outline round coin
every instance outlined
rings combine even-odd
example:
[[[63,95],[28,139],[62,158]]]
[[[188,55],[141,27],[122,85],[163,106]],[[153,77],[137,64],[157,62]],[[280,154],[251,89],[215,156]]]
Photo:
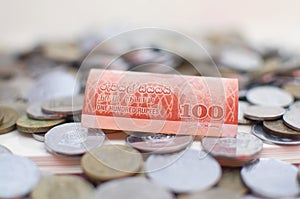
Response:
[[[173,191],[173,192],[180,193],[199,191],[207,189],[211,187],[216,184],[219,180],[221,176],[221,170],[220,166],[217,161],[207,154],[204,154],[204,152],[191,149],[188,149],[182,152],[170,154],[156,154],[150,155],[146,162],[145,167],[146,173],[150,180],[159,185]]]
[[[104,145],[94,149],[85,154],[82,159],[81,163],[84,173],[92,180],[97,182],[102,181],[125,177],[133,175],[140,170],[143,163],[142,156],[138,151],[128,146],[118,145]]]
[[[26,111],[27,112],[27,116],[32,119],[41,120],[50,120],[63,119],[64,117],[64,115],[60,114],[49,114],[42,112],[41,105],[42,104],[34,104],[30,106],[29,106]]]
[[[300,140],[300,131],[296,131],[286,126],[282,120],[277,120],[275,121],[264,121],[263,124],[264,129],[267,133],[277,137],[294,139],[296,140]]]
[[[31,194],[31,198],[34,199],[68,199],[72,198],[81,199],[85,199],[92,198],[93,190],[93,186],[82,178],[75,176],[50,176],[42,179],[33,190]]]
[[[104,198],[107,199],[118,199],[122,198],[139,199],[143,198],[144,199],[173,199],[173,195],[161,187],[148,181],[146,178],[138,177],[130,177],[123,179],[110,181],[105,183],[98,186],[94,194],[94,199]]]
[[[205,191],[197,192],[190,194],[185,198],[188,199],[218,199],[220,198],[225,199],[238,199],[242,198],[242,195],[236,191],[219,188],[215,188],[210,190]]]
[[[244,117],[248,118],[248,119],[261,121],[262,120],[275,120],[281,118],[281,116],[285,113],[285,109],[284,109],[280,107],[264,106],[250,106],[245,110],[244,115]]]
[[[0,145],[0,155],[3,154],[12,154],[12,152],[6,147],[2,145]]]
[[[288,92],[292,95],[297,99],[300,99],[300,84],[298,83],[294,83],[290,82],[286,84],[283,87],[284,90]]]
[[[274,159],[262,158],[248,165],[243,167],[241,171],[241,176],[243,181],[248,188],[254,193],[260,196],[271,198],[284,198],[293,197],[297,196],[300,192],[300,188],[297,179],[297,171],[298,171],[297,167],[288,163]]]
[[[25,133],[42,133],[46,132],[53,127],[64,122],[65,121],[64,119],[54,120],[35,120],[28,118],[26,115],[21,117],[16,121],[18,131]]]
[[[136,133],[130,135],[126,137],[126,143],[132,147],[139,150],[147,152],[156,153],[171,153],[179,151],[184,149],[191,144],[193,140],[193,136],[175,135],[158,134],[148,133],[150,134],[144,133],[140,133],[136,132]]]
[[[33,133],[32,135],[35,140],[42,142],[44,142],[45,138],[45,133]]]
[[[0,168],[1,172],[0,173],[0,198],[15,198],[23,196],[29,193],[35,186],[38,182],[40,178],[40,174],[37,166],[32,161],[27,158],[10,154],[2,154],[0,157],[0,163],[1,161]]]
[[[286,125],[291,128],[297,131],[300,131],[300,119],[299,115],[300,111],[300,108],[294,108],[292,109],[287,111],[283,116],[283,120],[285,124]]]
[[[267,106],[281,107],[285,107],[292,103],[293,99],[292,95],[280,88],[272,86],[261,86],[250,89],[247,93],[246,97],[249,102],[256,105]]]
[[[19,115],[14,109],[7,107],[0,106],[0,111],[4,114],[4,118],[1,125],[0,126],[0,134],[8,133],[8,132],[12,131],[15,127],[16,122],[19,116]]]
[[[49,130],[45,135],[45,144],[48,148],[57,153],[68,155],[77,155],[85,153],[87,151],[102,145],[105,139],[105,135],[102,130],[98,129],[90,129],[82,127],[80,123],[75,122],[73,123],[68,123],[57,126]]]

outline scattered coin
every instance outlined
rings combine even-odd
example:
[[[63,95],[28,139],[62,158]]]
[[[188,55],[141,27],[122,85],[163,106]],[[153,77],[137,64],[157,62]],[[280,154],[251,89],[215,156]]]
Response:
[[[287,92],[277,87],[271,86],[261,86],[250,89],[247,93],[246,97],[249,102],[256,105],[266,106],[270,106],[277,107],[275,106],[281,107],[285,107],[287,106],[293,102],[293,97]]]
[[[85,152],[102,145],[105,139],[105,134],[99,129],[90,129],[82,127],[80,123],[73,122],[75,123],[68,123],[57,126],[49,130],[45,135],[45,144],[48,148],[57,153],[68,155],[79,155],[85,153]]]
[[[126,137],[126,143],[132,147],[139,150],[147,152],[156,153],[171,153],[179,151],[184,149],[189,145],[191,144],[193,140],[193,136],[173,135],[144,133],[140,133],[136,132],[135,133],[130,135]]]
[[[293,139],[297,140],[300,140],[300,131],[296,131],[286,126],[282,120],[278,120],[274,121],[264,121],[263,123],[264,131],[271,135],[278,137],[285,138]]]
[[[27,116],[32,119],[41,120],[50,120],[63,119],[64,117],[64,115],[60,114],[47,114],[43,112],[42,113],[41,104],[34,104],[28,107],[26,113],[27,111]]]
[[[239,101],[238,104],[238,124],[243,124],[248,125],[246,124],[251,124],[251,121],[245,118],[244,117],[244,113],[246,110],[250,105],[249,103],[243,101]]]
[[[52,128],[53,127],[64,122],[65,121],[64,119],[52,120],[35,120],[28,118],[26,115],[21,117],[16,121],[18,131],[25,133],[42,133],[46,132]]]
[[[138,172],[140,170],[143,163],[142,156],[138,151],[130,147],[121,145],[103,145],[103,146],[93,149],[84,155],[81,161],[81,164],[84,172],[91,180],[96,181],[102,181],[131,176]]]
[[[204,137],[201,142],[203,149],[217,159],[218,162],[223,166],[232,166],[230,167],[242,166],[247,163],[256,159],[262,150],[263,146],[263,142],[255,136],[249,133],[238,132],[236,138],[226,138],[208,137]]]
[[[283,120],[285,124],[286,125],[291,128],[297,131],[300,131],[300,119],[299,115],[300,111],[300,108],[294,108],[292,109],[287,111],[283,116]]]
[[[217,183],[221,177],[221,170],[220,166],[215,159],[214,159],[209,155],[203,152],[191,149],[188,149],[182,152],[170,154],[156,154],[150,155],[146,162],[145,167],[146,173],[150,180],[159,185],[173,191],[173,192],[180,193],[199,191],[207,189],[211,187]]]
[[[283,87],[284,90],[288,92],[292,95],[297,99],[300,99],[300,84],[298,83],[288,82],[290,83],[285,84]]]
[[[33,190],[30,196],[31,196],[32,199],[71,199],[87,199],[92,198],[93,192],[93,186],[89,183],[80,177],[74,176],[49,176],[42,179]]]
[[[122,198],[139,199],[143,198],[144,199],[174,199],[173,195],[166,190],[159,186],[150,182],[145,178],[139,177],[131,177],[119,180],[115,180],[108,182],[104,183],[97,187],[93,198],[96,199],[102,198],[109,199],[118,199]]]
[[[0,145],[0,154],[12,154],[12,152],[6,147],[2,145]]]
[[[281,108],[281,107],[263,106],[257,106],[253,105],[255,106],[250,106],[246,109],[244,113],[244,117],[245,117],[252,120],[260,120],[258,121],[265,120],[275,120],[281,118],[281,116],[285,113],[285,109]]]
[[[44,142],[45,138],[45,133],[33,133],[32,135],[35,140],[42,142]]]
[[[241,176],[243,181],[248,188],[254,193],[260,196],[271,198],[284,198],[293,197],[297,196],[300,192],[300,188],[297,179],[297,171],[298,171],[297,167],[288,163],[274,159],[262,158],[248,165],[243,167],[241,171]]]
[[[197,192],[190,194],[185,198],[188,199],[220,199],[218,198],[227,199],[239,199],[243,196],[241,194],[233,190],[229,190],[220,188],[216,188],[208,190],[205,191]]]
[[[10,154],[2,154],[0,157],[0,163],[1,161],[0,168],[1,172],[0,173],[0,198],[15,198],[23,196],[29,193],[35,186],[38,182],[40,178],[40,174],[37,166],[32,161],[27,158]]]
[[[8,133],[8,132],[12,131],[15,127],[16,122],[19,116],[19,115],[14,109],[7,107],[0,106],[0,111],[4,114],[4,118],[1,125],[0,126],[0,134]]]

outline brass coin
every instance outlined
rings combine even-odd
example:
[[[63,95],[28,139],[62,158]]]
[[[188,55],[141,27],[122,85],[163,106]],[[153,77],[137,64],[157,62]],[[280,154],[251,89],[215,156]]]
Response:
[[[65,121],[64,119],[54,120],[35,120],[31,119],[26,116],[21,116],[17,121],[17,128],[20,132],[27,133],[42,133],[46,132],[52,128],[53,127],[64,122]]]
[[[288,127],[284,124],[283,120],[277,120],[275,121],[264,121],[263,124],[264,130],[268,133],[274,136],[285,138],[289,138],[293,139],[300,140],[300,131],[296,131]]]
[[[34,199],[72,199],[87,199],[92,198],[93,188],[93,186],[82,178],[75,176],[50,176],[42,179],[33,190],[31,194],[31,198]]]
[[[257,121],[266,120],[274,120],[279,119],[284,113],[285,111],[286,110],[280,107],[264,106],[250,106],[245,110],[244,115],[244,117],[253,120],[259,120]]]
[[[91,180],[96,181],[103,181],[108,180],[125,177],[133,175],[139,171],[143,163],[142,156],[138,151],[128,146],[118,145],[106,145],[93,149],[84,155],[81,161],[81,164],[84,172]]]
[[[284,90],[288,92],[292,95],[297,99],[300,99],[300,84],[290,82],[290,83],[285,84],[283,87]]]
[[[7,107],[0,106],[0,111],[4,114],[4,118],[1,125],[0,126],[0,134],[8,133],[8,132],[12,131],[15,127],[16,122],[19,116],[19,115],[14,109]]]

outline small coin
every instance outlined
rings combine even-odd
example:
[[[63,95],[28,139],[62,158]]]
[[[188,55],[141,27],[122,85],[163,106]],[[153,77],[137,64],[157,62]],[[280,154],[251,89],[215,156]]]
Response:
[[[72,97],[67,97],[56,99],[49,100],[43,103],[42,106],[42,111],[46,113],[56,114],[71,115],[77,115],[81,114],[83,103],[84,96],[83,95],[80,95]]]
[[[0,168],[1,172],[0,173],[0,198],[15,198],[23,196],[29,193],[35,186],[38,182],[40,178],[40,173],[38,168],[35,163],[27,158],[10,154],[2,154],[0,157],[0,163],[1,161]]]
[[[4,118],[1,125],[0,126],[0,134],[8,133],[8,132],[12,131],[15,127],[16,122],[19,116],[19,115],[14,109],[7,107],[0,106],[0,111],[4,114]]]
[[[12,154],[12,152],[6,147],[2,145],[0,145],[0,154]]]
[[[262,140],[268,143],[283,145],[298,145],[300,144],[300,140],[296,140],[285,138],[276,137],[271,135],[270,135],[264,131],[262,125],[259,125],[257,124],[253,126],[251,131],[252,131],[253,134]]]
[[[145,178],[139,177],[130,177],[123,179],[119,180],[115,180],[102,184],[96,188],[93,199],[105,198],[106,199],[118,199],[122,198],[139,199],[174,199],[173,195],[166,190],[161,187],[157,185],[152,183]]]
[[[32,119],[41,120],[50,120],[63,119],[64,117],[64,115],[60,114],[49,114],[42,112],[41,105],[42,104],[34,104],[30,106],[29,106],[26,111],[27,112],[27,116]]]
[[[185,198],[188,199],[218,199],[222,198],[223,199],[238,199],[242,198],[242,195],[239,193],[233,190],[229,190],[220,188],[215,188],[213,189],[207,190],[205,191],[197,192],[190,194]]]
[[[52,128],[53,127],[64,122],[65,121],[64,119],[54,120],[35,120],[28,118],[26,115],[21,117],[16,121],[18,131],[25,133],[42,133],[46,132]]]
[[[292,95],[280,88],[272,86],[261,86],[250,89],[247,93],[246,97],[249,102],[256,105],[267,106],[281,107],[285,107],[292,103],[293,99]]]
[[[300,111],[300,108],[294,108],[292,109],[287,111],[283,116],[283,118],[284,124],[293,129],[297,131],[300,131],[300,119],[299,115]]]
[[[275,120],[281,118],[281,116],[285,113],[285,109],[280,107],[264,106],[257,106],[253,105],[255,106],[250,106],[246,109],[244,113],[244,117],[253,120],[259,120],[257,121],[266,120]]]
[[[93,149],[84,155],[81,160],[81,164],[84,172],[90,179],[97,182],[130,176],[131,176],[138,172],[141,168],[143,163],[142,155],[136,150],[128,146],[118,145],[103,145],[103,146]]]
[[[93,192],[93,186],[82,178],[75,176],[50,176],[42,179],[33,190],[31,194],[31,198],[34,199],[72,199],[85,199],[92,198]]]
[[[188,149],[182,152],[170,154],[156,154],[150,155],[146,162],[145,167],[146,173],[149,178],[153,182],[174,192],[178,193],[182,193],[198,191],[204,190],[209,188],[213,186],[218,182],[221,177],[221,170],[220,166],[217,161],[207,154],[201,151],[190,149]]]
[[[44,142],[45,138],[45,133],[33,133],[32,135],[35,140],[42,142]]]
[[[290,83],[285,84],[283,87],[284,90],[288,92],[292,95],[297,99],[300,99],[300,84],[298,83],[288,82]]]
[[[298,171],[297,167],[288,163],[279,160],[266,158],[262,158],[250,164],[243,167],[241,171],[241,176],[243,181],[248,188],[254,193],[260,196],[271,198],[284,198],[293,197],[297,196],[300,192],[300,188],[297,179],[297,171]]]
[[[158,134],[148,133],[150,134],[145,133],[141,133],[135,132],[135,133],[130,135],[126,137],[126,143],[132,147],[139,150],[147,152],[156,153],[170,153],[179,151],[184,149],[189,145],[191,144],[193,140],[193,136],[175,135]]]
[[[238,132],[236,138],[225,138],[209,137],[205,137],[201,140],[203,149],[217,159],[222,166],[231,166],[233,167],[238,166],[242,166],[247,163],[256,159],[262,150],[263,146],[263,142],[255,136],[250,134],[251,133]]]
[[[245,118],[244,117],[244,113],[246,110],[250,105],[249,103],[243,101],[239,101],[238,104],[238,124],[245,124],[245,125],[253,123],[251,121]]]
[[[105,135],[102,130],[98,129],[90,129],[82,127],[80,123],[73,122],[75,123],[68,123],[57,126],[49,130],[45,135],[45,144],[48,148],[57,153],[68,155],[77,155],[85,153],[87,151],[102,145],[105,139]]]
[[[300,131],[296,131],[286,126],[282,120],[278,120],[274,121],[264,121],[263,123],[264,131],[271,135],[278,137],[285,138],[293,139],[297,140],[300,140]]]

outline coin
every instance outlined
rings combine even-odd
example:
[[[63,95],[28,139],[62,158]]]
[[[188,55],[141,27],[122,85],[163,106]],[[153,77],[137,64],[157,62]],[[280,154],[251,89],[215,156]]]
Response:
[[[250,89],[247,93],[246,97],[249,102],[256,105],[267,106],[272,106],[276,107],[277,106],[281,107],[285,107],[292,103],[293,101],[293,97],[287,92],[277,87],[271,86],[261,86]]]
[[[300,188],[297,179],[297,171],[298,171],[297,167],[288,163],[279,160],[266,158],[262,158],[248,165],[243,167],[241,171],[241,176],[243,181],[248,188],[254,193],[260,196],[271,198],[284,198],[293,197],[297,196],[300,192]]]
[[[64,115],[60,114],[47,114],[43,112],[42,113],[41,104],[33,104],[28,107],[26,111],[27,112],[27,116],[32,119],[41,120],[50,120],[63,119],[64,117]]]
[[[300,144],[300,140],[296,140],[285,138],[281,138],[273,136],[272,136],[268,134],[264,131],[262,126],[257,124],[253,126],[251,131],[252,131],[253,134],[262,140],[268,143],[283,145],[298,145]]]
[[[283,118],[284,124],[293,129],[297,131],[300,131],[300,117],[299,119],[300,108],[294,108],[292,109],[287,111],[283,116]]]
[[[0,106],[0,111],[4,114],[4,118],[1,125],[0,126],[0,134],[8,133],[8,132],[12,131],[15,127],[16,122],[19,116],[19,115],[14,109],[7,107]]]
[[[173,195],[166,190],[161,187],[157,185],[152,183],[145,178],[139,177],[129,177],[127,178],[122,179],[118,180],[115,180],[102,184],[96,188],[93,199],[97,199],[101,198],[110,199],[118,199],[122,198],[139,199],[174,199]]]
[[[45,138],[45,133],[33,133],[32,135],[35,140],[42,142],[44,142]]]
[[[0,155],[3,154],[12,154],[12,152],[6,147],[2,145],[0,145]]]
[[[285,84],[283,87],[284,90],[288,92],[292,95],[297,99],[300,99],[300,84],[298,83],[288,82],[290,83]]]
[[[229,190],[220,188],[215,188],[213,189],[207,190],[205,191],[197,192],[190,194],[185,198],[188,199],[218,199],[222,198],[223,199],[238,199],[242,198],[242,195],[239,193],[233,190]]]
[[[185,149],[187,146],[191,144],[193,140],[193,136],[173,135],[144,133],[140,133],[136,132],[135,133],[130,135],[126,137],[126,143],[132,147],[139,150],[154,153],[170,153],[179,151]]]
[[[35,186],[38,182],[40,178],[40,174],[38,168],[35,163],[27,158],[15,155],[9,154],[2,154],[0,157],[0,163],[1,161],[0,168],[1,172],[0,173],[0,198],[15,198],[23,196],[29,193]]]
[[[138,151],[128,146],[118,145],[103,145],[103,146],[93,149],[84,155],[81,160],[81,164],[84,172],[91,180],[96,181],[102,181],[131,176],[138,172],[140,170],[143,163],[142,156]]]
[[[236,138],[226,138],[208,137],[204,137],[201,142],[203,149],[217,159],[219,163],[223,166],[231,166],[233,167],[238,166],[242,166],[247,163],[256,159],[262,150],[263,146],[263,142],[255,136],[250,134],[251,133],[238,132]]]
[[[211,187],[217,183],[221,177],[221,170],[220,166],[217,161],[207,154],[203,152],[191,149],[188,149],[182,152],[169,154],[153,154],[146,160],[145,169],[147,175],[151,181],[174,192],[179,193],[183,193],[190,192],[199,191],[207,189]]]
[[[75,123],[68,123],[57,126],[49,130],[45,135],[45,144],[48,148],[57,153],[69,155],[77,155],[85,153],[87,151],[102,145],[105,139],[104,133],[99,129],[90,129],[82,127],[80,123],[73,122]]]
[[[42,179],[33,190],[30,196],[31,196],[32,199],[64,199],[87,199],[92,198],[93,192],[93,186],[89,183],[80,177],[76,176],[67,176],[61,175],[63,176],[49,176]]]
[[[3,123],[4,115],[0,110],[0,125]]]
[[[54,120],[35,120],[28,118],[26,115],[19,118],[16,123],[18,131],[25,133],[42,133],[46,132],[52,128],[53,127],[65,121],[64,119]]]
[[[253,105],[255,106],[250,106],[246,109],[244,113],[244,117],[245,117],[252,120],[260,120],[258,121],[265,120],[275,120],[281,118],[281,116],[285,113],[285,109],[281,108],[281,107],[263,106],[257,106]]]
[[[271,135],[278,137],[284,138],[288,138],[298,140],[300,140],[300,131],[296,131],[286,126],[282,120],[278,120],[274,121],[264,121],[263,123],[264,131]]]
[[[250,105],[249,103],[243,101],[239,101],[238,104],[238,124],[243,124],[248,125],[246,124],[251,124],[251,121],[245,118],[244,117],[244,113],[246,110]]]

